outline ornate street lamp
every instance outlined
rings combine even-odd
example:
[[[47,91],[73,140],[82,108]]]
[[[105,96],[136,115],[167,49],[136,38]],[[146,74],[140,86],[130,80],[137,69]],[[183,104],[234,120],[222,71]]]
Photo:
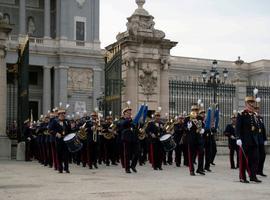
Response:
[[[218,64],[217,60],[214,60],[212,63],[212,67],[209,73],[210,76],[208,78],[208,74],[207,71],[204,69],[202,72],[202,74],[203,82],[207,84],[208,86],[213,88],[214,94],[214,103],[216,103],[217,89],[219,85],[220,84],[224,84],[226,80],[228,77],[228,73],[229,73],[227,69],[225,68],[223,71],[223,81],[221,81],[220,74],[218,70],[217,69],[217,64]]]

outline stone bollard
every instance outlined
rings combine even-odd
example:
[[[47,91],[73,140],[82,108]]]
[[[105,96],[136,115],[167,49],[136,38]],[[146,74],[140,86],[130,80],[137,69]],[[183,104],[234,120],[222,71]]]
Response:
[[[25,142],[21,142],[19,143],[18,143],[17,147],[16,160],[19,161],[25,161]]]

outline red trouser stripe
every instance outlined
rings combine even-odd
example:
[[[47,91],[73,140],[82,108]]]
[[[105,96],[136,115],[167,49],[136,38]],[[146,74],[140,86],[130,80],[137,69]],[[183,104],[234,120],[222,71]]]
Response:
[[[193,166],[192,168],[193,164],[193,159],[191,154],[190,145],[188,145],[188,153],[189,165],[189,169],[191,173],[193,170]]]
[[[126,170],[126,160],[127,162],[126,157],[126,146],[125,142],[123,143],[124,147],[124,153],[123,151],[124,155],[124,167]]]
[[[243,155],[242,151],[242,147],[240,147],[239,152],[239,175],[240,179],[244,179],[243,170],[243,157],[242,153]]]

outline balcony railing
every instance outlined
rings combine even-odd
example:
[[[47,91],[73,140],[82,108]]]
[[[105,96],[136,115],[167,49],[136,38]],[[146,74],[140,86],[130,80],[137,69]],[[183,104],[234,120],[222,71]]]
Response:
[[[43,38],[33,37],[29,37],[30,47],[32,46],[43,47],[55,47],[72,48],[89,49],[93,49],[100,50],[100,45],[99,43],[91,42],[80,41],[76,40],[58,39]],[[18,44],[19,42],[20,36],[16,35],[10,35],[9,38],[8,42],[12,44]]]

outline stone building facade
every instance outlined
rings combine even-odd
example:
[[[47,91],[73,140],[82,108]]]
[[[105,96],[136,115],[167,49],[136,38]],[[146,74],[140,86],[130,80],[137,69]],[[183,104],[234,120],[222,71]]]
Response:
[[[104,85],[103,73],[104,63],[102,52],[100,48],[99,31],[99,0],[34,0],[0,0],[0,12],[3,13],[4,18],[9,21],[13,28],[7,42],[7,52],[6,61],[7,65],[11,65],[17,62],[17,48],[20,41],[28,34],[30,43],[29,74],[29,94],[30,106],[36,119],[38,116],[59,105],[59,102],[71,105],[69,112],[71,113],[84,110],[91,111],[97,106],[97,99],[101,96]]]

